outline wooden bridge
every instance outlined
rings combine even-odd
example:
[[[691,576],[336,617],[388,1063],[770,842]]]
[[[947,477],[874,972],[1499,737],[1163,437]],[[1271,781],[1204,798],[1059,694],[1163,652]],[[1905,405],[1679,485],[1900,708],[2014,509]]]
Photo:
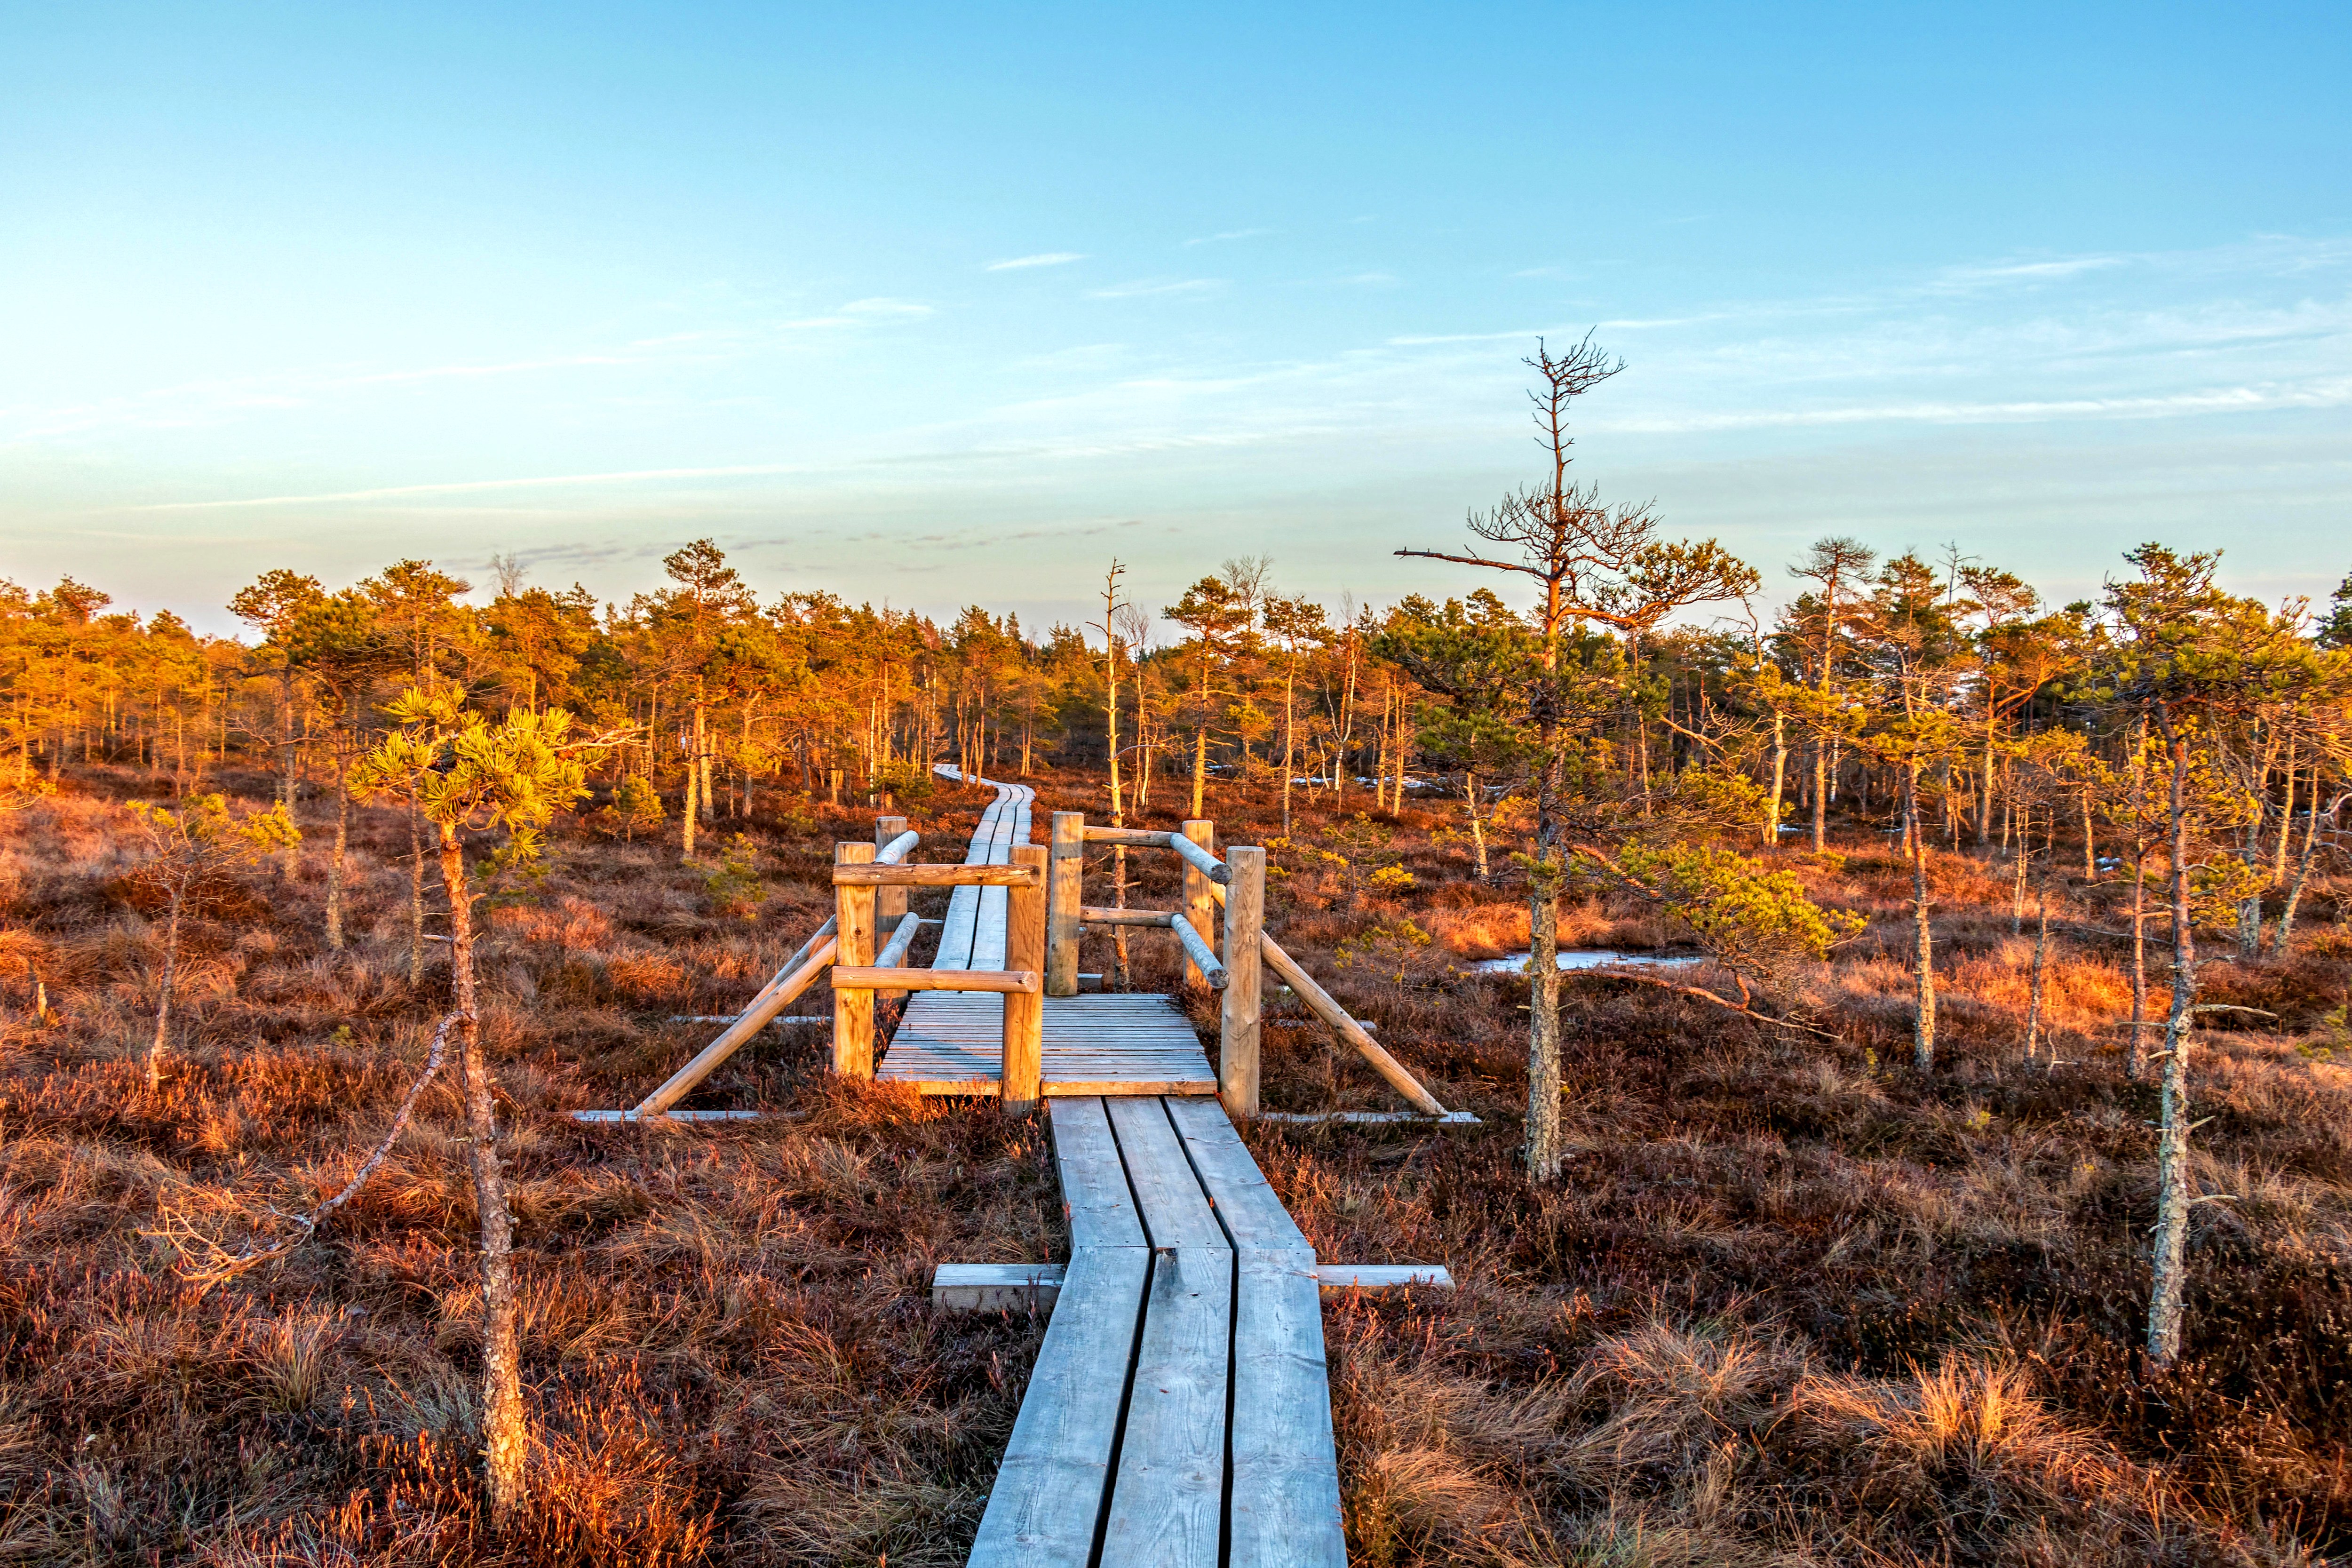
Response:
[[[834,1070],[907,1084],[926,1094],[1001,1097],[1010,1110],[1046,1104],[1072,1242],[1066,1266],[942,1267],[933,1295],[942,1304],[1051,1306],[1053,1314],[970,1558],[972,1564],[1340,1568],[1346,1558],[1319,1307],[1322,1285],[1450,1284],[1441,1268],[1355,1270],[1322,1266],[1239,1139],[1233,1118],[1258,1115],[1261,976],[1271,971],[1404,1094],[1417,1121],[1457,1121],[1261,930],[1265,851],[1237,845],[1216,856],[1209,822],[1169,833],[1088,826],[1080,814],[1056,813],[1049,846],[1030,845],[1033,790],[1000,783],[960,866],[908,864],[917,838],[898,817],[879,820],[874,842],[836,845],[836,912],[716,1040],[633,1110],[578,1113],[598,1121],[733,1119],[757,1113],[680,1111],[677,1101],[829,969],[834,992]],[[1213,1070],[1186,1016],[1165,995],[1087,994],[1076,967],[1078,936],[1088,924],[1167,929],[1185,949],[1189,977],[1221,993],[1219,1060]],[[1184,908],[1170,911],[1087,908],[1080,896],[1087,843],[1169,850],[1186,862]],[[907,889],[920,885],[952,889],[931,965],[903,963],[923,922],[906,910]],[[875,996],[908,994],[902,1019],[876,1061]],[[1400,1120],[1396,1113],[1356,1113],[1332,1120]]]

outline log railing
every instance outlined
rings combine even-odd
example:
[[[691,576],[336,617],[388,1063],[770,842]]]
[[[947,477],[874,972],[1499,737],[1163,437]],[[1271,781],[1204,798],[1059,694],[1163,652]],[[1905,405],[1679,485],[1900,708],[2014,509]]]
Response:
[[[1047,876],[1045,995],[1068,996],[1077,993],[1077,940],[1087,926],[1170,929],[1186,951],[1188,975],[1220,992],[1220,1095],[1231,1115],[1246,1118],[1259,1113],[1263,969],[1269,968],[1421,1114],[1442,1118],[1452,1114],[1264,930],[1265,850],[1257,847],[1229,846],[1222,860],[1213,852],[1213,823],[1190,818],[1175,832],[1088,825],[1079,812],[1054,814]],[[1169,849],[1184,862],[1184,907],[1175,910],[1090,907],[1082,903],[1083,852],[1089,844]],[[1259,963],[1235,963],[1233,954],[1255,952]]]
[[[1011,865],[882,865],[862,843],[836,845],[835,886],[837,943],[831,980],[835,998],[834,1070],[845,1076],[871,1079],[874,1069],[874,1004],[877,994],[948,991],[999,994],[1003,998],[1003,1048],[1000,1089],[1006,1109],[1021,1113],[1035,1108],[1041,1087],[1046,852],[1043,847],[1015,846]],[[1007,890],[1006,970],[995,971],[903,967],[906,944],[896,938],[877,954],[873,945],[876,904],[887,893],[914,887],[1006,887]]]

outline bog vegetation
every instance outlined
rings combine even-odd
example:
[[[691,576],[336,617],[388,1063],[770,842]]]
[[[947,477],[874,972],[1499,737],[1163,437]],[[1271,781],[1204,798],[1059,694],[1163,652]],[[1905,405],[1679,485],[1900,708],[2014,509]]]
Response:
[[[1253,1151],[1325,1258],[1448,1263],[1462,1289],[1327,1308],[1351,1552],[1363,1563],[2311,1563],[2352,1548],[2352,892],[2341,815],[2352,785],[2352,579],[2323,607],[2232,595],[2212,555],[2135,549],[2095,599],[2063,605],[1960,548],[1894,556],[1825,538],[1765,598],[1763,571],[1573,479],[1568,413],[1618,369],[1589,343],[1531,360],[1545,473],[1425,550],[1438,590],[1343,615],[1286,591],[1265,559],[1224,561],[1163,607],[1135,603],[1113,563],[1095,625],[1031,628],[975,605],[948,624],[808,592],[764,598],[704,540],[626,605],[530,584],[509,560],[485,590],[417,560],[343,586],[272,569],[235,596],[242,638],[123,613],[83,583],[0,590],[0,1556],[73,1562],[961,1562],[1040,1335],[1027,1318],[935,1316],[921,1288],[936,1262],[1047,1259],[1062,1239],[1048,1143],[1035,1122],[827,1078],[821,1031],[780,1027],[706,1086],[708,1101],[805,1114],[714,1131],[583,1126],[564,1112],[633,1102],[824,918],[832,844],[907,814],[932,848],[959,843],[986,795],[931,769],[1030,781],[1048,806],[1164,828],[1193,816],[1269,850],[1268,914],[1286,943],[1478,1130],[1250,1127]],[[1381,1082],[1305,1013],[1271,1009],[1265,1098],[1281,1110],[1383,1105]],[[1138,989],[1181,991],[1178,955],[1144,942],[1086,963]],[[1573,946],[1692,956],[1689,968],[1559,967]],[[1521,615],[1475,574],[1536,589]]]

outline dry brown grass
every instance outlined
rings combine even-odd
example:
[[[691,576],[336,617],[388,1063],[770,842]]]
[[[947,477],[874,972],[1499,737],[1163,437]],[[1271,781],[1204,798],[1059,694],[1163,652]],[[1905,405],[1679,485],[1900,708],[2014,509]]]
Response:
[[[455,1101],[439,1087],[371,1189],[295,1260],[205,1294],[179,1282],[156,1233],[169,1218],[237,1238],[335,1189],[387,1121],[444,999],[440,954],[417,990],[406,982],[404,826],[361,813],[345,953],[321,950],[320,868],[263,878],[198,921],[174,1077],[150,1094],[135,1061],[157,965],[118,805],[135,781],[100,773],[0,828],[0,1560],[230,1563],[960,1563],[1041,1333],[1026,1318],[933,1316],[921,1288],[933,1263],[1055,1257],[1063,1234],[1046,1140],[1030,1122],[824,1079],[817,1032],[764,1040],[730,1063],[694,1103],[795,1109],[805,1121],[675,1133],[581,1128],[561,1111],[627,1102],[709,1035],[667,1015],[727,1012],[822,919],[828,841],[870,834],[870,814],[814,808],[756,822],[770,897],[749,920],[714,910],[704,880],[658,847],[562,838],[541,896],[490,911],[483,952],[486,1025],[509,1127],[541,1503],[527,1530],[494,1536],[474,1481],[477,1298]],[[2299,1563],[2352,1544],[2352,1070],[2298,1053],[2352,978],[2326,887],[2294,959],[2213,966],[2214,994],[2285,1015],[2282,1033],[2206,1035],[2197,1068],[2201,1182],[2233,1199],[2198,1209],[2189,1356],[2161,1379],[2140,1367],[2152,1094],[2120,1079],[2114,1024],[2127,1002],[2115,943],[2069,938],[2044,1004],[2063,1066],[2021,1060],[2027,943],[2010,936],[2007,880],[1968,857],[1937,855],[1948,1053],[1932,1080],[1907,1072],[1906,872],[1873,844],[1840,865],[1786,853],[1822,898],[1871,916],[1872,932],[1806,987],[1835,1041],[1771,1036],[1690,1003],[1604,980],[1569,988],[1570,1178],[1538,1190],[1514,1166],[1525,983],[1464,968],[1526,942],[1517,892],[1469,876],[1467,846],[1420,813],[1359,826],[1307,799],[1272,902],[1280,934],[1445,1099],[1487,1119],[1470,1134],[1253,1129],[1256,1154],[1326,1258],[1448,1262],[1460,1290],[1336,1303],[1327,1313],[1351,1552],[1365,1563]],[[1280,996],[1267,1026],[1268,1100],[1284,1109],[1390,1104],[1377,1078]],[[1569,911],[1570,941],[1638,948],[1676,940],[1645,910],[1595,899]],[[1210,809],[1232,841],[1272,837],[1271,806],[1221,784]],[[943,796],[919,821],[935,846],[960,844],[981,798]],[[1177,885],[1167,857],[1134,856],[1135,901],[1165,906]],[[1173,944],[1136,934],[1135,984],[1175,984]],[[1059,776],[1038,803],[1101,811],[1097,782]],[[25,960],[48,981],[58,1025],[26,1020]],[[2107,890],[2071,894],[2068,921],[2113,925]],[[1362,871],[1391,861],[1417,885],[1374,897]]]

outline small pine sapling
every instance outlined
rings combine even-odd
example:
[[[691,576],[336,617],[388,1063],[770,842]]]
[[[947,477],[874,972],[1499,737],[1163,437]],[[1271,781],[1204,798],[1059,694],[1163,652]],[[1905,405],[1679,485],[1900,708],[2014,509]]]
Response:
[[[235,816],[224,796],[215,793],[194,796],[176,811],[144,803],[132,803],[135,818],[149,840],[153,857],[145,869],[150,879],[160,884],[165,900],[164,951],[154,1027],[146,1059],[148,1087],[158,1088],[169,1046],[169,1028],[178,973],[180,938],[193,899],[210,882],[257,864],[273,853],[299,845],[301,836],[291,822],[283,801],[267,811]]]

